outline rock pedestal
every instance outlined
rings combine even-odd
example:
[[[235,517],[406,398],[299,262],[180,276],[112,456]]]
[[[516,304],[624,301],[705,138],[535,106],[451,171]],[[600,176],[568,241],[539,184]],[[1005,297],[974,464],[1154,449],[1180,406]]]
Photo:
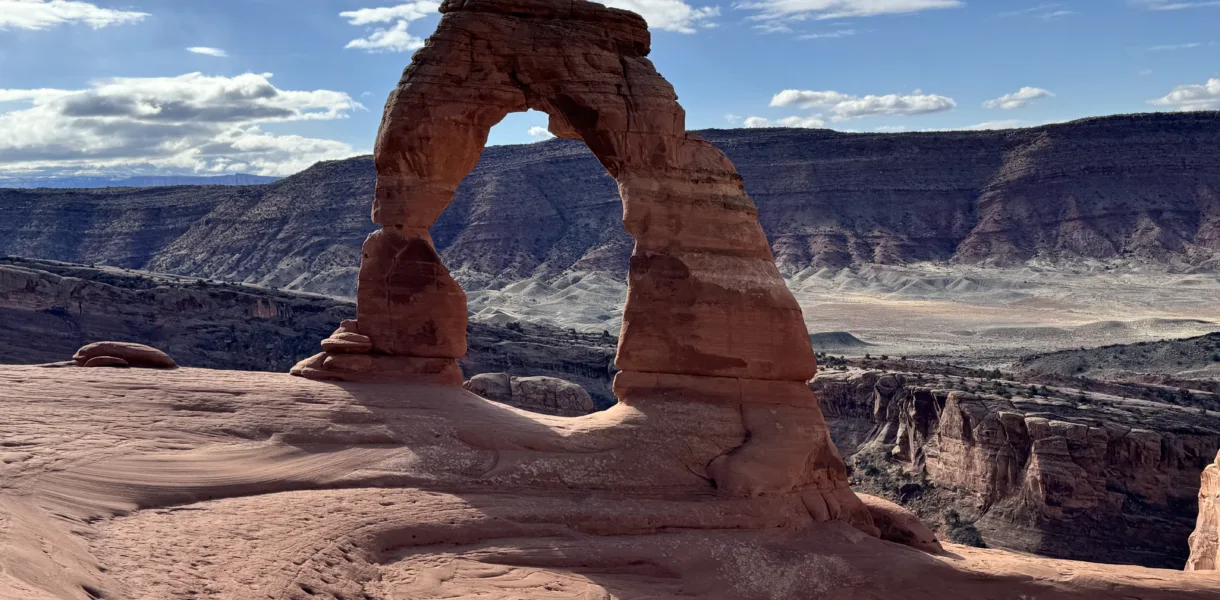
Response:
[[[370,349],[350,353],[338,335],[326,341],[327,351],[298,365],[293,372],[307,377],[359,381],[421,380],[460,386],[455,360],[465,352],[466,301],[438,256],[427,231],[452,199],[460,181],[474,168],[492,127],[508,113],[533,109],[549,114],[549,131],[560,137],[583,140],[618,184],[624,207],[624,226],[635,240],[617,362],[616,394],[622,403],[648,413],[660,403],[711,403],[728,408],[740,436],[736,447],[723,448],[703,469],[722,492],[743,495],[800,494],[817,520],[843,519],[875,533],[868,511],[848,488],[844,464],[832,444],[814,396],[805,384],[817,369],[799,305],[784,284],[741,177],[721,151],[685,129],[684,112],[673,89],[648,60],[651,39],[644,19],[633,13],[579,0],[445,0],[438,29],[414,57],[386,105],[375,147],[377,178],[372,220],[382,227],[365,242],[358,289],[358,321],[339,331],[368,336]]]

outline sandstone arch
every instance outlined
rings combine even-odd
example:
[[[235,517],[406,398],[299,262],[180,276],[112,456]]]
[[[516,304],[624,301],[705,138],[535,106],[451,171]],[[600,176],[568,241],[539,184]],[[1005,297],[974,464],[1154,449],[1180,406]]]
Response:
[[[323,345],[329,351],[298,364],[293,373],[313,378],[364,381],[412,380],[457,385],[462,379],[455,360],[465,353],[466,298],[435,252],[428,230],[452,198],[460,182],[476,164],[491,128],[508,113],[533,109],[548,113],[554,135],[583,140],[619,184],[626,230],[636,239],[617,360],[616,394],[622,404],[711,403],[730,407],[747,440],[710,461],[706,471],[720,489],[745,495],[816,491],[805,498],[811,514],[823,520],[837,517],[871,526],[866,510],[846,486],[846,473],[806,382],[817,368],[799,306],[784,284],[741,178],[721,151],[685,130],[684,113],[672,88],[647,59],[651,42],[645,21],[636,14],[580,0],[446,0],[438,30],[416,54],[387,103],[376,143],[377,182],[372,217],[381,228],[365,242],[358,291],[358,316]]]

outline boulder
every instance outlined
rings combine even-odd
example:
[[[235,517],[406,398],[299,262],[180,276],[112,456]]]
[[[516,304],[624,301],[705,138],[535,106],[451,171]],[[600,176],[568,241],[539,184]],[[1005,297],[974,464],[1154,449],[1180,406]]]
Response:
[[[558,378],[541,376],[527,377],[512,376],[506,373],[486,373],[476,375],[463,384],[463,388],[482,397],[533,412],[559,416],[579,416],[594,413],[595,407],[592,398],[581,386]]]
[[[868,509],[876,527],[880,530],[882,539],[912,547],[935,555],[943,552],[943,548],[933,532],[915,514],[899,505],[881,498],[865,494],[856,494]]]
[[[91,359],[99,357],[111,357],[121,359],[131,367],[169,369],[176,368],[177,364],[169,355],[157,349],[142,344],[106,341],[89,344],[78,350],[73,357],[78,365],[85,366]]]
[[[131,365],[125,360],[121,358],[110,356],[97,356],[90,359],[81,366],[86,367],[118,367],[125,368]]]

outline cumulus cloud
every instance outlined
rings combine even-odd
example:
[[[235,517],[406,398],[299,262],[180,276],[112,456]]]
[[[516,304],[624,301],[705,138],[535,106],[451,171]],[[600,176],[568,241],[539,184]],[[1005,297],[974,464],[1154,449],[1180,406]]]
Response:
[[[750,18],[756,19],[809,18],[821,20],[828,19],[914,13],[926,10],[954,8],[964,6],[965,2],[958,0],[748,0],[735,5],[739,8],[756,11],[760,14]]]
[[[436,0],[418,0],[414,2],[388,7],[369,8],[341,12],[340,17],[347,19],[350,24],[356,26],[366,26],[368,30],[366,36],[351,40],[345,47],[351,49],[359,49],[372,53],[413,51],[423,47],[424,39],[408,32],[409,23],[437,13],[440,2]]]
[[[1009,110],[1025,108],[1034,101],[1040,99],[1054,96],[1054,94],[1044,89],[1032,87],[1023,87],[1016,92],[1004,95],[998,98],[985,101],[983,107],[989,109],[996,109]]]
[[[103,8],[88,2],[65,0],[0,0],[0,29],[7,29],[11,28],[33,30],[41,30],[63,24],[74,24],[83,23],[95,29],[116,25],[139,22],[150,15],[147,13]]]
[[[918,92],[908,95],[889,94],[883,96],[869,95],[861,97],[844,94],[836,91],[814,91],[789,89],[781,91],[772,98],[770,107],[793,107],[821,110],[829,114],[831,122],[857,118],[877,116],[916,115],[947,111],[956,108],[956,103],[953,99],[943,96]]]
[[[191,53],[216,57],[226,57],[229,55],[223,49],[210,47],[188,47],[186,50]]]
[[[1171,0],[1132,0],[1132,4],[1143,7],[1149,10],[1161,11],[1187,9],[1194,8],[1214,6],[1220,6],[1220,0],[1187,1]]]
[[[555,137],[546,127],[538,126],[531,126],[528,130],[528,135],[538,141],[544,141]]]
[[[1149,104],[1181,111],[1220,110],[1220,78],[1212,78],[1205,83],[1179,86],[1164,97],[1150,101]]]
[[[142,78],[117,78],[98,81],[81,90],[24,90],[0,89],[0,101],[25,102],[26,106],[0,113],[0,172],[70,173],[120,168],[129,171],[193,173],[249,172],[267,175],[288,175],[318,161],[349,156],[354,152],[346,142],[269,133],[260,129],[261,124],[344,118],[361,106],[345,93],[327,90],[297,91],[278,89],[269,82],[270,74],[246,74],[233,77],[212,77],[192,73],[174,77]]]
[[[792,128],[822,128],[826,124],[823,120],[813,117],[790,116],[774,120],[762,117],[750,116],[743,121],[742,125],[747,128],[785,127]]]
[[[718,6],[694,7],[680,0],[599,0],[603,5],[632,11],[642,16],[651,28],[666,30],[689,34],[696,32],[698,28],[714,27],[713,19],[721,14]]]

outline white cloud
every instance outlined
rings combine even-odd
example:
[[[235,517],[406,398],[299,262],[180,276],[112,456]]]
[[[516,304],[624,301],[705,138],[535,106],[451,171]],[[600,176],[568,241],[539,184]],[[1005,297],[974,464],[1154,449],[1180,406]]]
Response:
[[[739,8],[758,11],[760,14],[750,18],[759,19],[774,19],[795,16],[799,18],[827,19],[913,13],[926,10],[954,8],[964,6],[965,2],[958,0],[749,0],[735,5]]]
[[[363,108],[345,93],[327,90],[297,91],[276,89],[268,80],[270,74],[246,74],[233,77],[212,77],[194,73],[174,77],[118,78],[98,81],[81,90],[0,90],[0,100],[25,102],[27,106],[0,113],[0,171],[63,173],[116,169],[150,172],[207,173],[239,170],[268,175],[287,175],[318,161],[351,156],[352,148],[344,142],[263,132],[259,124],[346,118],[352,110]]]
[[[745,119],[743,123],[743,127],[750,128],[783,127],[794,128],[822,128],[826,124],[823,120],[812,117],[807,117],[793,116],[781,118],[774,121],[767,118],[752,116]]]
[[[149,16],[148,13],[103,8],[88,2],[65,0],[0,0],[0,30],[12,28],[32,30],[43,30],[57,25],[83,23],[96,29],[114,25],[138,22]]]
[[[1179,86],[1164,97],[1150,101],[1150,105],[1166,107],[1181,111],[1212,110],[1220,110],[1220,78],[1212,78],[1205,83]]]
[[[191,53],[216,57],[226,57],[229,55],[223,49],[210,47],[188,47],[186,50]]]
[[[875,131],[881,133],[898,133],[907,131],[908,128],[905,126],[880,126],[875,128]]]
[[[341,12],[339,16],[348,20],[349,24],[356,26],[365,26],[381,24],[390,24],[370,28],[367,36],[351,40],[345,47],[349,49],[360,49],[370,53],[391,52],[406,52],[416,50],[423,47],[424,39],[408,32],[409,23],[437,13],[440,4],[439,0],[418,0],[414,2],[388,7],[370,8]]]
[[[805,34],[798,37],[798,39],[835,39],[857,35],[858,31],[854,29],[845,29],[828,32]]]
[[[541,141],[547,140],[555,137],[546,127],[538,126],[531,126],[528,130],[528,135],[529,135],[536,140]]]
[[[1220,6],[1220,0],[1190,1],[1164,0],[1132,0],[1132,4],[1145,7],[1149,10],[1161,11],[1187,9],[1194,8],[1214,6]]]
[[[1025,108],[1033,101],[1040,99],[1054,96],[1054,94],[1044,89],[1032,87],[1023,87],[1015,93],[1007,94],[997,98],[984,102],[983,107],[989,109],[998,109],[1009,110]]]
[[[1189,43],[1151,46],[1147,48],[1148,51],[1153,52],[1169,51],[1191,49],[1207,46],[1215,46],[1216,42],[1211,42],[1206,44],[1197,42]]]
[[[801,108],[822,110],[830,113],[830,120],[837,121],[856,118],[886,115],[916,115],[947,111],[956,107],[956,102],[952,98],[931,94],[924,94],[919,91],[909,95],[892,94],[881,96],[870,95],[861,97],[849,95],[834,91],[814,91],[789,89],[780,92],[772,98],[770,106],[775,107],[795,106]]]
[[[997,120],[977,124],[961,128],[963,130],[971,131],[994,130],[1013,129],[1027,126],[1026,122],[1019,120]]]
[[[680,0],[599,0],[603,5],[632,11],[642,16],[651,28],[690,34],[696,32],[697,28],[714,27],[713,19],[721,14],[718,6],[694,7]]]
[[[1076,12],[1066,8],[1064,4],[1058,3],[1046,3],[1027,8],[1008,11],[1000,13],[997,16],[1001,18],[1007,18],[1023,16],[1032,16],[1047,21],[1055,20],[1070,15],[1076,14]]]
[[[724,116],[725,121],[732,125],[737,125],[742,123],[744,117],[730,113],[726,113]]]
[[[439,6],[439,1],[421,1],[389,7],[370,8],[341,12],[340,16],[347,19],[351,25],[361,26],[377,23],[387,23],[400,20],[413,21],[437,13]]]

